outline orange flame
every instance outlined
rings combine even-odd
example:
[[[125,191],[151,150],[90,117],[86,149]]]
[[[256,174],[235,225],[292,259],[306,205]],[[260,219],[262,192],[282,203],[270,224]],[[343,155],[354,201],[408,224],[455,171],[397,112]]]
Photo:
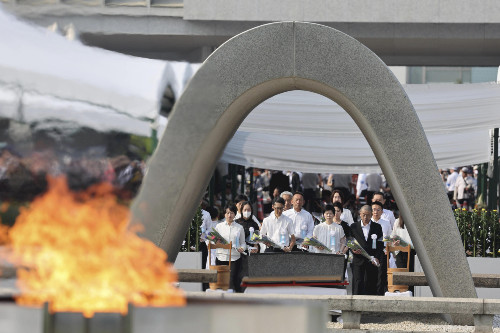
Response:
[[[126,315],[128,303],[140,306],[180,306],[186,304],[183,292],[172,285],[177,279],[176,273],[166,261],[166,253],[150,242],[141,238],[127,228],[129,217],[128,208],[117,203],[110,185],[101,184],[84,193],[77,194],[69,191],[64,177],[54,178],[49,180],[49,189],[47,193],[33,201],[29,208],[23,208],[14,226],[9,233],[14,261],[24,267],[18,269],[18,284],[23,294],[16,301],[22,305],[38,305],[49,301],[50,312],[63,311],[82,312],[86,317],[90,317],[96,312],[120,312]]]

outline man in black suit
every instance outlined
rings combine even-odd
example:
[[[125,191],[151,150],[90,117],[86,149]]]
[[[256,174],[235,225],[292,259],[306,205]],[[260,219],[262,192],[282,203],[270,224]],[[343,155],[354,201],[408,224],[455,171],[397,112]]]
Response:
[[[383,236],[382,228],[379,224],[371,222],[372,210],[370,206],[366,205],[360,208],[361,222],[356,222],[351,225],[351,229],[352,235],[366,252],[374,258],[375,263],[362,256],[360,250],[353,251],[353,260],[351,265],[352,271],[352,289],[353,295],[377,295],[378,271],[378,265],[383,255],[383,242],[381,241]]]

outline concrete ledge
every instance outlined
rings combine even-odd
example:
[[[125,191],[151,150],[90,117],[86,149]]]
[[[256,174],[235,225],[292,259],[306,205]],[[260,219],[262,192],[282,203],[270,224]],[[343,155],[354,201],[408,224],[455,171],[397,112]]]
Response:
[[[391,297],[369,296],[347,295],[323,295],[325,296],[311,295],[255,294],[248,294],[189,292],[187,297],[211,297],[244,301],[255,300],[267,300],[315,301],[328,303],[329,310],[335,309],[336,310],[360,312],[393,312],[416,313],[448,313],[485,315],[500,314],[500,300],[494,299],[458,298],[430,297]]]
[[[199,269],[177,269],[178,277],[179,282],[195,282],[200,283],[200,282],[204,283],[215,282],[217,281],[217,271],[213,270]]]
[[[424,286],[428,286],[427,278],[423,272],[393,272],[393,283],[396,284],[401,285]],[[484,288],[500,288],[500,274],[472,274],[473,279],[475,287]]]

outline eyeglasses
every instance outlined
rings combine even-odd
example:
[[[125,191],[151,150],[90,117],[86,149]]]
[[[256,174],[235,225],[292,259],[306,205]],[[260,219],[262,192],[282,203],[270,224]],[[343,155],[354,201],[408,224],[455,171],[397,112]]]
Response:
[[[379,208],[375,209],[372,209],[373,212],[380,212],[383,210],[381,209],[377,209]]]

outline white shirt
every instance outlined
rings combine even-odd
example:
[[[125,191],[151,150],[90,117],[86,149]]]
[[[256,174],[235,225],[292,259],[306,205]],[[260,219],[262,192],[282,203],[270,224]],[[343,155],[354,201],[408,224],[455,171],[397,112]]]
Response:
[[[272,212],[270,216],[266,217],[263,221],[261,230],[261,234],[267,236],[273,240],[277,244],[283,245],[280,243],[282,232],[285,236],[285,242],[284,246],[289,246],[289,239],[291,235],[295,235],[292,220],[283,214],[277,219],[274,212]]]
[[[303,209],[299,212],[297,212],[292,208],[282,213],[293,221],[294,235],[297,237],[303,238],[307,237],[312,237],[314,228],[314,221],[310,213]],[[304,235],[301,231],[305,231],[305,237],[303,237]]]
[[[334,254],[340,251],[341,247],[341,239],[345,237],[345,235],[342,226],[341,226],[334,222],[329,225],[325,222],[323,222],[314,227],[313,236],[327,247],[333,251],[329,252],[326,250],[319,250],[318,248],[314,247],[311,248],[311,252],[318,253],[325,253]]]
[[[378,221],[372,220],[373,221],[381,225],[384,237],[388,237],[391,235],[392,229],[392,228],[389,221],[382,218],[381,217]]]
[[[371,223],[373,221],[369,220],[371,221],[365,226],[362,221],[360,222],[361,226],[364,236],[365,240],[368,241],[369,229],[370,231]]]
[[[340,217],[341,220],[347,222],[349,226],[353,223],[354,223],[351,211],[349,209],[345,208],[343,208],[343,211]]]
[[[398,219],[395,224],[394,228],[391,234],[391,236],[398,236],[404,241],[407,243],[412,245],[413,246],[410,236],[406,227],[406,225],[404,229],[399,227],[399,219]]]
[[[207,229],[208,226],[211,226],[212,219],[211,218],[210,213],[202,209],[201,208],[202,218],[202,222],[201,227],[203,230],[203,227],[206,231],[210,231],[212,229]]]
[[[366,180],[366,174],[358,174],[358,178],[356,188],[357,189],[356,194],[357,197],[360,197],[362,191],[367,189]]]
[[[216,225],[215,229],[219,232],[221,236],[225,238],[228,242],[232,242],[233,246],[231,250],[231,261],[234,261],[240,258],[240,253],[236,249],[236,247],[246,249],[245,236],[243,227],[241,225],[234,221],[229,225],[226,220]],[[216,252],[217,259],[221,261],[228,261],[229,257],[228,250],[220,248],[218,248]]]
[[[454,172],[447,177],[446,186],[448,191],[454,191],[455,189],[455,184],[457,179],[459,175],[455,170]]]
[[[383,209],[383,214],[382,212],[381,218],[389,221],[391,225],[391,231],[394,227],[395,219],[394,213],[392,211],[385,209]]]

